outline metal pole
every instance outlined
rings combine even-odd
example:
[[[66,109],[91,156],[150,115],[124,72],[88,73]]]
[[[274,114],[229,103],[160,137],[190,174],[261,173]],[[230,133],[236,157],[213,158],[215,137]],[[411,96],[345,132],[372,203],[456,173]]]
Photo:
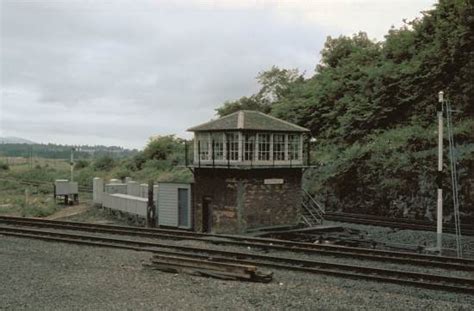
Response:
[[[442,243],[443,209],[443,192],[442,188],[443,172],[443,106],[444,94],[441,90],[438,95],[439,104],[438,107],[438,161],[437,184],[438,189],[437,190],[437,248],[441,256],[442,248]]]
[[[156,224],[156,210],[154,200],[154,183],[151,179],[148,183],[148,191],[147,212],[147,220],[146,218],[147,223],[147,227],[155,228]]]

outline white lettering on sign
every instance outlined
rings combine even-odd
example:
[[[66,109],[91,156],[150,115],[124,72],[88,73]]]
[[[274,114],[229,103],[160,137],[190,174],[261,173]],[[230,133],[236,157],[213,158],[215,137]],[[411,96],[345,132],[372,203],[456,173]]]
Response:
[[[264,179],[264,184],[282,184],[284,183],[284,179],[280,179],[274,178],[272,179]]]

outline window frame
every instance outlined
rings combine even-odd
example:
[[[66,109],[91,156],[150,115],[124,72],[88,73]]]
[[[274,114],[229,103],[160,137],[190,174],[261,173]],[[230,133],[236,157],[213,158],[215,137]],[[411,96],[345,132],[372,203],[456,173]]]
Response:
[[[300,153],[301,149],[301,135],[297,134],[288,134],[288,161],[301,161],[301,157]]]
[[[225,160],[233,162],[238,161],[239,161],[240,156],[239,139],[240,136],[238,132],[226,132],[225,135],[225,146],[226,151],[224,156]]]
[[[267,162],[272,160],[272,143],[271,145],[272,139],[272,133],[257,133],[257,159],[258,161]],[[267,139],[262,139],[265,137]]]

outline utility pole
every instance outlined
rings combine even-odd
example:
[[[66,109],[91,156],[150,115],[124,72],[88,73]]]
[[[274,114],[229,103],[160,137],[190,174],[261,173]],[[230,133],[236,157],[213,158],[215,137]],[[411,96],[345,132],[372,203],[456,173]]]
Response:
[[[71,148],[70,161],[70,170],[71,176],[70,181],[73,182],[74,165],[74,154],[75,148],[73,148],[75,147]]]
[[[153,228],[156,227],[156,207],[154,201],[154,183],[151,179],[148,183],[148,193],[147,210],[146,219],[147,227]]]
[[[437,248],[441,256],[442,250],[443,209],[443,192],[442,188],[443,174],[443,112],[444,92],[440,91],[438,94],[438,99],[439,103],[438,108],[438,161],[437,184],[437,244]]]

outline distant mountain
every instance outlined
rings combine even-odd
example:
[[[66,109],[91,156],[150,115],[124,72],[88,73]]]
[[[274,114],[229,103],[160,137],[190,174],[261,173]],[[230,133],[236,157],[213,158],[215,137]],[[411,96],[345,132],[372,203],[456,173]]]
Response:
[[[38,143],[29,140],[17,137],[13,137],[9,136],[11,137],[0,137],[0,144],[36,144]]]

